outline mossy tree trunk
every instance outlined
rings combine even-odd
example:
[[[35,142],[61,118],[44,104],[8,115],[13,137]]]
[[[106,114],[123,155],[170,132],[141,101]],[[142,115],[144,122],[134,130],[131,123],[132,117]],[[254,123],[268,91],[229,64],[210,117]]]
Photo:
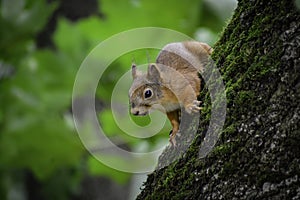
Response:
[[[216,46],[212,57],[222,76],[226,88],[227,104],[227,112],[225,124],[216,146],[205,158],[199,158],[199,149],[209,122],[209,112],[202,112],[197,137],[184,155],[171,164],[150,174],[141,193],[136,199],[292,199],[300,199],[300,54],[300,16],[299,11],[292,0],[240,0],[230,23],[229,23]],[[160,160],[171,155],[174,150],[168,147],[163,153]],[[202,92],[203,102],[208,101],[209,93],[206,89]],[[183,130],[181,136],[183,141],[187,133]]]

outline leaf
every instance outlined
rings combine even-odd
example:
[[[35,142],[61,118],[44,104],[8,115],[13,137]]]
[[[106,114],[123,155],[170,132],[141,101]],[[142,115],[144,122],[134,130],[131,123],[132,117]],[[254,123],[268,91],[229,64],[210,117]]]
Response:
[[[12,22],[16,20],[21,12],[22,12],[25,4],[25,1],[23,0],[2,0],[1,5],[1,13],[3,18],[9,21],[13,21]]]
[[[99,175],[110,178],[120,184],[126,184],[129,180],[131,176],[131,174],[119,171],[109,167],[103,164],[93,157],[91,156],[89,156],[88,161],[88,166],[89,172],[93,175]],[[120,157],[119,159],[121,159]]]

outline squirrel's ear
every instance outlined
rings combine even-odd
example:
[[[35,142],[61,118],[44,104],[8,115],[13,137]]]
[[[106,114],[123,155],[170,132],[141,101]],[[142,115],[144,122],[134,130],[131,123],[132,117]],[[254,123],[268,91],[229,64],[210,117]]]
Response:
[[[157,83],[161,82],[161,78],[159,70],[156,64],[150,64],[148,68],[147,78],[151,81]]]
[[[136,66],[133,62],[132,67],[132,76],[134,80],[137,76],[137,71]]]

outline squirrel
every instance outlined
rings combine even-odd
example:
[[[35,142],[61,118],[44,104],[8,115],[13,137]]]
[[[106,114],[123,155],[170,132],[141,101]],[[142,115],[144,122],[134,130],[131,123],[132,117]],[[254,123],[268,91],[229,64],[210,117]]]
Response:
[[[167,44],[159,53],[155,63],[149,64],[147,73],[143,73],[138,70],[135,64],[132,64],[131,73],[132,71],[133,82],[129,90],[130,110],[131,114],[141,116],[147,115],[151,109],[156,109],[165,112],[172,126],[172,129],[170,133],[170,143],[174,146],[176,146],[175,136],[179,131],[181,107],[182,109],[183,107],[188,114],[197,113],[201,110],[200,103],[202,103],[196,99],[200,93],[201,81],[198,74],[199,72],[203,72],[204,68],[208,61],[209,57],[213,50],[208,44],[195,41],[187,41],[181,42]]]

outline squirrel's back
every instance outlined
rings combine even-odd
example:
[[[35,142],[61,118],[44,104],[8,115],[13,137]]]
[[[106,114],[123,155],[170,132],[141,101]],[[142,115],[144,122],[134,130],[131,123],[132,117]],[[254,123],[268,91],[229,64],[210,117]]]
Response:
[[[171,43],[165,46],[162,50],[158,56],[156,60],[156,63],[171,67],[178,71],[183,71],[183,73],[188,72],[195,72],[193,71],[202,72],[203,70],[205,65],[207,64],[209,56],[212,52],[212,48],[208,45],[207,44],[195,41],[187,41],[185,42]]]
[[[185,42],[171,43],[167,45],[162,49],[157,58],[156,61],[161,72],[165,75],[164,79],[167,82],[175,82],[178,80],[174,80],[173,81],[174,77],[169,77],[170,72],[170,68],[175,70],[185,77],[185,80],[188,81],[198,96],[199,94],[200,86],[201,82],[198,76],[198,72],[203,72],[204,68],[208,61],[209,56],[212,52],[212,48],[207,44],[195,41],[187,41]],[[171,87],[178,84],[170,84],[170,88]]]

